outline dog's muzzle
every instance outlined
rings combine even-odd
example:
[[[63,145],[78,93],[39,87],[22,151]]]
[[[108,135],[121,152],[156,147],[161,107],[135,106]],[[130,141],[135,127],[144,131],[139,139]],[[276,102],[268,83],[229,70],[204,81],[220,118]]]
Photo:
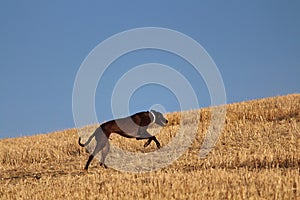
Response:
[[[168,120],[165,119],[164,121],[161,121],[162,125],[165,126],[168,124]]]

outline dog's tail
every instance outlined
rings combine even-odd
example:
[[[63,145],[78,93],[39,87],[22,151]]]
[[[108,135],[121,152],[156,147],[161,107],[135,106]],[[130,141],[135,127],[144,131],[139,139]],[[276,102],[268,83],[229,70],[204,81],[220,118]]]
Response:
[[[87,146],[95,135],[95,131],[89,138],[86,142],[87,143],[82,144],[81,141],[81,137],[79,137],[78,144],[82,147],[83,147]]]

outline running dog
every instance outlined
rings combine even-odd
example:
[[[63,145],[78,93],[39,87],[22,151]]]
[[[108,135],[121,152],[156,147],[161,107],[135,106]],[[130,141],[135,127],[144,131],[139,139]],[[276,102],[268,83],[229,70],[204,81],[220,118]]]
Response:
[[[81,147],[85,147],[89,144],[94,136],[96,141],[96,146],[93,152],[89,157],[84,169],[88,170],[89,165],[98,152],[102,151],[100,163],[101,166],[108,167],[104,163],[107,154],[108,154],[110,147],[108,139],[113,132],[127,138],[135,138],[138,140],[142,140],[147,139],[147,141],[144,145],[146,148],[153,140],[156,144],[157,148],[162,147],[156,137],[151,135],[147,130],[148,126],[153,123],[155,123],[163,127],[168,123],[168,120],[164,118],[163,114],[154,110],[150,111],[140,112],[135,114],[128,117],[112,120],[104,123],[100,125],[84,144],[81,143],[81,139],[80,136],[78,142]]]

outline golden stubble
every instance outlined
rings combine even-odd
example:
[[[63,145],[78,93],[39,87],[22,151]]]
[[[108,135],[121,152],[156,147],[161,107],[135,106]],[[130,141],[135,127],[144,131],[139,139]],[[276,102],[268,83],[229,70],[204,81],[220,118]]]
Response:
[[[204,160],[199,158],[199,152],[211,119],[211,108],[206,108],[194,111],[184,111],[190,113],[190,119],[181,119],[183,114],[179,112],[165,114],[169,121],[169,125],[158,132],[156,136],[162,145],[167,145],[176,134],[180,126],[180,121],[184,120],[187,124],[197,113],[200,117],[198,125],[195,129],[197,133],[195,140],[185,153],[177,160],[170,165],[155,172],[139,173],[120,172],[113,169],[105,169],[99,166],[97,159],[92,162],[89,171],[83,171],[84,166],[89,154],[77,144],[78,136],[77,131],[92,132],[99,125],[94,125],[77,129],[70,129],[47,134],[42,134],[26,137],[0,140],[0,199],[7,199],[146,199],[264,199],[300,199],[300,93],[286,96],[275,97],[232,104],[226,106],[226,118],[224,127],[215,147]],[[153,142],[148,148],[143,147],[144,141],[123,138],[117,135],[112,135],[110,142],[115,145],[125,150],[135,152],[148,152],[155,151],[156,147]]]

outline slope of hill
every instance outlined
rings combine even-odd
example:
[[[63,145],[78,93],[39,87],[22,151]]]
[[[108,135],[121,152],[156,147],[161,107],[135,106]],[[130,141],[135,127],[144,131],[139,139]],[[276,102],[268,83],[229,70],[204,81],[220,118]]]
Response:
[[[203,159],[199,159],[199,151],[210,122],[210,114],[211,108],[206,108],[195,111],[189,111],[191,119],[181,119],[187,124],[197,112],[200,117],[198,127],[194,127],[197,134],[192,144],[181,157],[170,165],[154,172],[138,173],[121,172],[113,169],[105,169],[99,166],[98,162],[93,161],[88,172],[84,171],[83,168],[89,154],[77,144],[78,136],[76,129],[72,129],[27,137],[0,140],[0,199],[52,199],[56,198],[79,199],[142,199],[236,199],[300,199],[300,94],[289,95],[226,105],[226,118],[224,127],[215,148]],[[175,136],[182,116],[181,113],[168,113],[167,117],[171,123],[156,135],[164,147]],[[144,150],[143,146],[144,141],[130,140],[113,135],[111,142],[121,148],[134,152],[150,152],[156,150],[155,143]],[[86,132],[92,132],[96,126],[85,127]]]

